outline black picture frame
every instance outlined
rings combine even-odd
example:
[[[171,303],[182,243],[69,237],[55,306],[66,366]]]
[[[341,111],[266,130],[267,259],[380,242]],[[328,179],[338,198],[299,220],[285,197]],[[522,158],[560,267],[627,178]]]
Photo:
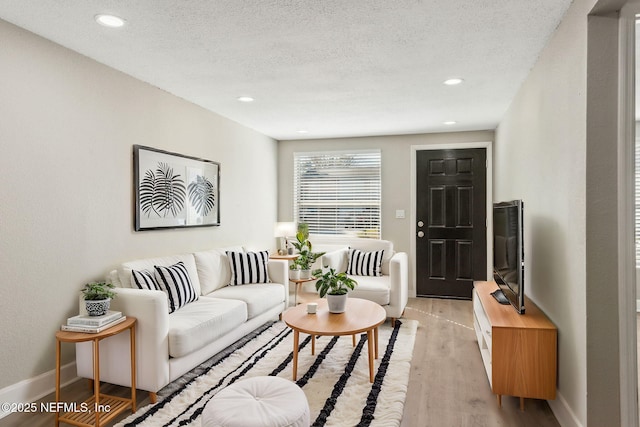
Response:
[[[220,226],[220,163],[208,160],[135,144],[133,150],[135,211],[134,231],[197,227]]]

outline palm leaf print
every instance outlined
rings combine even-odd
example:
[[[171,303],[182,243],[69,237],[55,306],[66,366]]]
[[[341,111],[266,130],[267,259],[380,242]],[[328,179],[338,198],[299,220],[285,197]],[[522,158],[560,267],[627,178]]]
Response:
[[[184,183],[179,174],[174,175],[173,168],[167,163],[159,162],[155,172],[150,169],[146,171],[143,179],[140,185],[140,208],[149,218],[152,213],[160,217],[167,217],[170,213],[174,218],[183,210],[186,197],[186,189]]]
[[[155,176],[152,170],[146,170],[144,177],[140,184],[139,192],[140,196],[140,208],[145,215],[149,218],[153,212],[155,214],[160,217],[160,213],[155,210],[153,202],[154,195],[156,191],[156,183]]]
[[[208,215],[215,205],[214,185],[205,177],[197,174],[196,180],[190,183],[188,187],[189,200],[197,212],[202,216]]]

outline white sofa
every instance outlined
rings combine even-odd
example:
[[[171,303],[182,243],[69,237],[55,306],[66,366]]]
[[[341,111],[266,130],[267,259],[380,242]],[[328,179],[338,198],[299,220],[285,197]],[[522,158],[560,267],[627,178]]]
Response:
[[[117,297],[112,300],[111,309],[137,318],[136,336],[137,388],[151,392],[151,400],[155,401],[157,391],[228,346],[270,320],[277,319],[289,304],[288,290],[287,261],[268,260],[269,283],[264,283],[229,286],[231,272],[225,250],[242,251],[240,246],[165,257],[127,262],[110,273],[110,282],[116,286]],[[169,314],[167,295],[163,291],[138,289],[132,282],[132,270],[153,270],[154,266],[169,266],[180,262],[184,263],[194,288],[200,298]],[[100,381],[130,387],[129,335],[124,333],[103,340],[100,345]],[[76,344],[77,376],[93,379],[91,343]]]
[[[320,259],[318,268],[328,266],[339,272],[347,272],[349,248],[357,249],[366,252],[385,250],[381,266],[382,277],[367,276],[349,276],[359,283],[354,290],[349,292],[349,296],[370,300],[381,305],[392,320],[401,317],[408,302],[408,255],[404,252],[394,253],[393,242],[386,240],[371,239],[351,237],[339,237],[331,238],[315,236],[309,240],[313,240],[313,250],[319,252],[326,252]]]

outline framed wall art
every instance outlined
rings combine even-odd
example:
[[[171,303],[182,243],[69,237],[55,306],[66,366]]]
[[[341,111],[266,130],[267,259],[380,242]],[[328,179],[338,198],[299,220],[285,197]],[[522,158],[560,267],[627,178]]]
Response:
[[[170,228],[213,226],[220,226],[220,163],[139,145],[133,145],[134,171],[135,217],[135,230],[140,231]]]

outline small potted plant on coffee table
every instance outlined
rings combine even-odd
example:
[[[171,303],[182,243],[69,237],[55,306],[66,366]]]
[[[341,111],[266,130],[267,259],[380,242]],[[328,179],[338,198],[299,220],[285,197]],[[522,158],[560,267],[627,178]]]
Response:
[[[106,314],[110,307],[110,300],[115,297],[116,293],[112,291],[114,285],[103,282],[92,282],[86,284],[82,291],[84,297],[87,313],[91,316],[100,316]]]
[[[345,272],[337,273],[335,269],[326,267],[322,270],[318,269],[313,272],[314,276],[318,278],[316,282],[316,288],[321,298],[326,296],[330,313],[342,313],[345,311],[347,298],[349,290],[353,290],[357,284],[355,280],[347,276]]]

